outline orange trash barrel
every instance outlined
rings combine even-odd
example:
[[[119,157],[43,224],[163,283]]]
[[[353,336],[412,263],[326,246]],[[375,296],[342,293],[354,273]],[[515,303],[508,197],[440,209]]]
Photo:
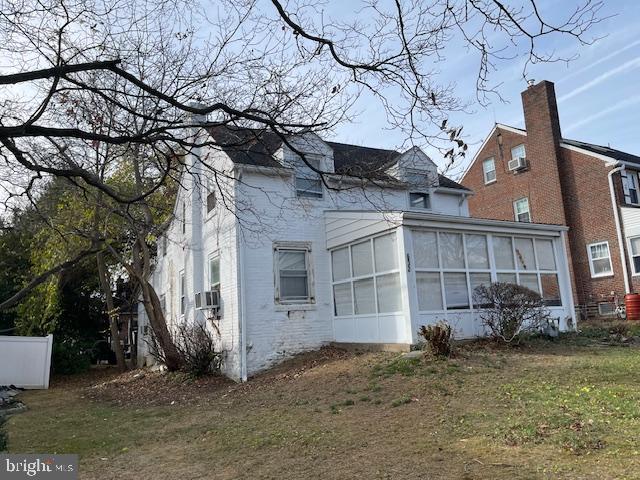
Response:
[[[626,311],[626,316],[627,320],[640,320],[640,294],[632,293],[624,296]]]

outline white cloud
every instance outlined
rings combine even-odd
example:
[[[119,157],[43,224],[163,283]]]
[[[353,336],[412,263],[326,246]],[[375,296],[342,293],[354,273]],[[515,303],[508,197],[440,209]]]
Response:
[[[605,62],[617,56],[625,51],[640,45],[640,39],[639,39],[623,47],[617,49],[611,53],[602,57],[595,61],[581,68],[571,72],[556,83],[561,83],[565,81],[589,70],[596,66]]]
[[[597,113],[587,116],[576,122],[568,126],[564,131],[568,132],[576,129],[593,121],[629,107],[640,102],[640,95],[634,95],[619,102],[605,109],[601,110]]]
[[[603,82],[611,77],[635,68],[640,67],[640,57],[637,57],[607,71],[568,93],[558,99],[559,102],[563,102],[584,92]]]

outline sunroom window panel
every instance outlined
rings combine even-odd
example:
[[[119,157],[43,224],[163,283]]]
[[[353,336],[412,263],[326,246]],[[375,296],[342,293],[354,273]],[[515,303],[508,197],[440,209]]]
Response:
[[[497,269],[512,270],[514,269],[514,262],[512,244],[512,239],[509,237],[501,237],[497,236],[493,238],[493,247],[496,266]]]
[[[342,280],[350,277],[351,275],[350,271],[349,248],[341,248],[343,249],[336,250],[332,252],[332,268],[333,280],[336,281]]]
[[[374,281],[372,277],[367,279],[359,280],[354,282],[354,294],[355,314],[359,315],[368,314],[375,314],[376,312]]]
[[[467,257],[469,268],[474,269],[489,269],[489,262],[487,244],[487,239],[485,235],[470,234],[465,236]]]
[[[437,236],[436,232],[424,231],[413,231],[413,242],[416,267],[419,268],[438,268]]]
[[[400,288],[399,273],[377,276],[376,281],[378,305],[378,313],[385,313],[398,312],[402,310],[401,293]]]
[[[465,273],[444,273],[444,284],[446,305],[447,309],[469,309],[469,300],[466,275]]]
[[[496,278],[497,282],[502,283],[507,283],[516,284],[517,282],[516,274],[514,273],[497,273]]]
[[[334,294],[335,316],[341,316],[352,315],[353,313],[352,290],[350,281],[342,284],[334,285],[333,290],[334,290]]]
[[[533,242],[532,238],[515,238],[515,249],[518,268],[520,270],[536,270]]]
[[[552,240],[546,240],[536,239],[535,242],[536,252],[540,271],[541,270],[556,270],[556,265],[553,244]]]
[[[469,278],[470,279],[471,297],[474,307],[478,308],[487,307],[486,303],[482,302],[482,298],[478,299],[476,289],[482,286],[487,286],[491,284],[491,277],[490,273],[470,273]]]
[[[557,274],[541,274],[542,294],[544,302],[547,306],[561,306],[561,300],[559,283]]]
[[[457,268],[461,269],[465,268],[462,234],[456,233],[439,233],[439,239],[440,253],[442,260],[443,268]]]
[[[373,272],[373,262],[371,246],[371,243],[368,239],[366,242],[360,243],[352,246],[351,249],[352,258],[353,274],[356,277],[372,274]]]
[[[374,239],[374,251],[376,272],[383,272],[398,269],[396,241],[396,233],[382,236]]]
[[[417,272],[416,275],[419,310],[424,311],[443,310],[441,283],[440,280],[440,273],[436,272]]]
[[[520,274],[520,285],[530,289],[539,294],[540,294],[540,291],[538,283],[538,274]]]

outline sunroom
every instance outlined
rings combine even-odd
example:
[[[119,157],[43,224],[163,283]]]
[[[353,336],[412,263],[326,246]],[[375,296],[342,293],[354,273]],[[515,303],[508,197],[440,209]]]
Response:
[[[573,328],[575,324],[571,286],[566,255],[566,227],[468,218],[425,213],[399,212],[330,211],[325,213],[328,250],[331,256],[331,273],[334,314],[333,321],[335,342],[415,344],[419,327],[443,320],[452,325],[458,338],[469,338],[485,334],[473,296],[476,286],[493,282],[518,283],[540,293],[553,316],[558,319],[561,330]]]

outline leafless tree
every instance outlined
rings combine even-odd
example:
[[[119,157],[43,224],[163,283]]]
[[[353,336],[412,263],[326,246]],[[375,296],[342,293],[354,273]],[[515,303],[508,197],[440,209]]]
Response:
[[[359,98],[373,99],[385,113],[390,128],[404,132],[407,144],[428,144],[440,149],[449,163],[466,153],[461,126],[448,124],[448,115],[464,108],[452,84],[442,82],[439,70],[452,48],[474,57],[478,65],[477,88],[479,99],[496,90],[489,77],[497,61],[507,58],[525,58],[525,64],[568,59],[545,51],[545,38],[562,37],[580,44],[592,42],[587,32],[599,19],[600,2],[587,0],[557,24],[548,23],[534,0],[514,6],[496,0],[364,1],[348,17],[338,18],[319,0],[218,0],[152,0],[142,3],[129,0],[5,0],[0,15],[0,54],[6,62],[0,75],[0,184],[7,209],[35,195],[51,177],[64,177],[105,214],[100,221],[115,216],[126,225],[126,237],[115,240],[108,235],[89,234],[85,250],[31,282],[24,291],[0,304],[0,309],[16,303],[31,288],[76,260],[103,250],[116,259],[139,284],[149,320],[171,369],[180,367],[179,354],[171,342],[158,297],[149,282],[153,256],[153,241],[168,221],[154,210],[153,197],[191,172],[181,158],[196,147],[221,148],[206,137],[193,138],[194,117],[206,118],[209,125],[250,127],[276,135],[324,178],[325,172],[319,171],[288,142],[292,135],[327,132],[357,116]],[[360,172],[363,181],[375,181],[375,172]],[[129,181],[118,181],[123,170],[129,172]],[[228,175],[209,166],[215,176]]]

